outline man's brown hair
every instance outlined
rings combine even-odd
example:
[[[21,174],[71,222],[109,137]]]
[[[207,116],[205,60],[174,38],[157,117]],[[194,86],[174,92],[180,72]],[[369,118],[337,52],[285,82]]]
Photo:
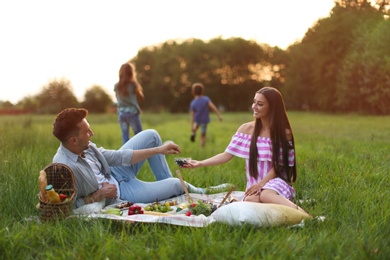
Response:
[[[53,135],[58,138],[61,142],[65,142],[73,135],[78,135],[80,128],[76,125],[81,122],[88,114],[88,110],[81,108],[67,108],[60,112],[56,117],[53,124]]]

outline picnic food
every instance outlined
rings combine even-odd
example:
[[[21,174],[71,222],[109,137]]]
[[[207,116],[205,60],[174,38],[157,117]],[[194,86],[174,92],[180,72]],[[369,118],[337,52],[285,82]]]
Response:
[[[131,206],[135,203],[131,202],[125,202],[118,204],[114,207],[121,209],[123,209]]]
[[[195,202],[190,204],[189,207],[190,212],[194,215],[199,215],[204,214],[202,215],[208,216],[217,209],[216,205],[211,204],[211,203],[200,200],[198,200],[195,204]]]
[[[43,170],[41,170],[39,175],[38,180],[40,190],[41,200],[46,203],[48,200],[46,191],[47,181],[47,176],[45,171]]]
[[[69,197],[66,195],[61,193],[60,192],[59,197],[61,201],[62,202],[63,202]]]
[[[135,205],[131,205],[133,206],[130,206],[128,211],[128,215],[141,214],[145,213],[144,212],[141,207],[142,206]]]
[[[172,211],[172,209],[169,202],[164,202],[166,203],[162,204],[158,202],[153,202],[155,203],[149,204],[145,207],[144,208],[145,211],[152,211],[166,213],[164,212]]]
[[[187,208],[187,203],[182,203],[178,205],[176,209],[176,212],[179,212]]]
[[[121,213],[120,209],[114,208],[110,208],[106,210],[105,213],[106,214],[111,214],[120,216],[121,214]]]
[[[169,206],[173,206],[177,205],[177,201],[175,200],[171,200],[167,201],[169,204]]]
[[[60,203],[61,201],[61,200],[58,193],[54,190],[53,185],[52,186],[51,184],[46,186],[46,193],[48,198],[48,202],[51,203]]]

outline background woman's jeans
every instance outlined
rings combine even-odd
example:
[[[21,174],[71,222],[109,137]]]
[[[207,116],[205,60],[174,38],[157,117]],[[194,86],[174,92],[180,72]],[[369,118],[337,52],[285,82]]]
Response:
[[[130,128],[131,127],[135,135],[142,131],[142,127],[140,119],[139,114],[135,114],[128,112],[120,112],[118,116],[118,121],[119,121],[122,134],[122,144],[125,144],[130,138],[129,134]]]

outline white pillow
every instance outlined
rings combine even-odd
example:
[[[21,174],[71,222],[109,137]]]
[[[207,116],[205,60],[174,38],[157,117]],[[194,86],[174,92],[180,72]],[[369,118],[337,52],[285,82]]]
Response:
[[[259,227],[266,227],[282,225],[288,225],[299,224],[303,219],[310,218],[309,215],[299,210],[278,204],[271,204],[248,202],[235,202],[217,209],[211,216],[217,221],[231,225],[237,225],[250,224]]]

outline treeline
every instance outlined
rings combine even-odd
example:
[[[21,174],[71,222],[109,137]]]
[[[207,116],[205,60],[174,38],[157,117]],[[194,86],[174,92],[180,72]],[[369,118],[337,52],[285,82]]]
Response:
[[[144,89],[145,101],[141,104],[142,110],[157,111],[164,110],[172,112],[187,112],[191,98],[191,85],[195,82],[202,82],[205,86],[205,93],[222,109],[229,111],[241,111],[250,109],[251,101],[255,91],[264,86],[272,86],[278,88],[284,95],[288,110],[304,110],[330,112],[354,112],[366,114],[381,115],[390,114],[390,107],[387,103],[390,97],[390,39],[389,0],[378,1],[374,7],[366,0],[341,0],[335,2],[335,6],[328,17],[320,20],[308,30],[302,41],[289,46],[286,50],[238,38],[224,39],[216,38],[206,42],[198,39],[190,39],[180,42],[171,40],[157,46],[152,46],[141,49],[131,61],[135,64],[138,78]],[[34,112],[47,113],[59,112],[63,107],[76,106],[85,106],[93,112],[104,112],[113,104],[108,95],[98,85],[86,91],[85,100],[81,104],[75,99],[68,82],[56,82],[50,82],[38,96],[25,98],[17,105],[24,109],[31,108]]]
[[[142,82],[146,98],[144,108],[155,109],[167,108],[170,112],[183,112],[188,111],[190,101],[193,97],[191,93],[191,85],[195,82],[202,82],[205,86],[205,94],[209,96],[215,104],[229,111],[247,110],[251,103],[251,98],[256,90],[267,82],[267,78],[274,83],[274,87],[280,87],[279,62],[276,58],[280,56],[287,58],[283,50],[263,45],[261,46],[254,42],[244,40],[240,38],[234,38],[225,40],[218,38],[207,42],[197,39],[190,39],[184,42],[169,41],[161,45],[143,49],[139,51],[137,56],[132,60],[136,65],[138,79]]]
[[[285,75],[286,81],[283,87],[284,93],[293,109],[305,109],[332,112],[355,112],[380,115],[390,114],[390,107],[388,103],[390,96],[390,34],[389,1],[377,1],[377,5],[373,7],[366,1],[352,0],[354,1],[340,1],[332,10],[330,17],[318,21],[318,23],[308,30],[302,41],[288,48]]]
[[[83,107],[88,109],[92,113],[107,113],[113,106],[113,102],[111,98],[104,90],[101,86],[94,85],[85,91],[83,103],[78,101],[73,91],[71,83],[68,79],[63,78],[61,79],[56,79],[51,81],[45,86],[41,90],[38,94],[25,97],[15,105],[7,101],[5,102],[0,102],[0,114],[16,114],[25,113],[48,114],[54,114],[59,113],[62,109],[70,107]]]
[[[390,21],[387,15],[390,1],[380,1],[375,7],[363,0],[337,1],[329,17],[320,20],[308,30],[302,41],[291,46],[286,50],[237,38],[224,40],[216,38],[207,42],[197,39],[190,39],[184,42],[168,41],[161,45],[142,49],[132,61],[136,64],[139,78],[143,85],[147,97],[143,107],[150,109],[165,108],[172,112],[187,111],[191,96],[191,83],[200,82],[205,84],[207,94],[215,103],[229,111],[236,111],[249,109],[255,91],[266,85],[276,87],[282,91],[289,109],[331,112],[354,112],[379,115],[390,114],[390,107],[388,103],[390,96]]]

